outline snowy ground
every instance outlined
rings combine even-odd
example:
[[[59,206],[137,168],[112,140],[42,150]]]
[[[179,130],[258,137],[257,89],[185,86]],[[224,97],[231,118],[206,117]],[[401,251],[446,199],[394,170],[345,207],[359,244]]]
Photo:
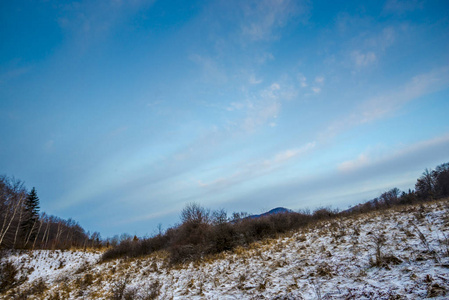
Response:
[[[46,288],[43,294],[36,295],[34,299],[106,299],[123,294],[123,299],[219,299],[423,299],[429,297],[436,299],[449,299],[449,203],[441,201],[423,206],[414,206],[323,222],[274,240],[268,240],[196,263],[173,268],[169,268],[162,252],[144,258],[128,260],[117,260],[106,263],[97,263],[101,253],[61,251],[39,251],[12,254],[8,257],[28,278],[22,285],[0,298],[7,299],[12,295],[35,293],[36,282],[42,278]]]

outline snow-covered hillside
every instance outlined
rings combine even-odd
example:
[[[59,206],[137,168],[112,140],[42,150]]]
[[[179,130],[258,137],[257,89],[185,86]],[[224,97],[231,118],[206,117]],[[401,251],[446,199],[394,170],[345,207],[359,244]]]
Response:
[[[249,299],[423,299],[428,297],[443,299],[449,298],[449,204],[446,200],[435,203],[397,208],[391,210],[322,222],[276,239],[271,239],[197,262],[170,268],[164,253],[157,253],[147,257],[129,260],[122,259],[103,263],[97,263],[102,253],[61,251],[41,251],[12,253],[6,258],[18,267],[25,282],[0,297],[7,299],[14,295],[34,294],[35,299]]]

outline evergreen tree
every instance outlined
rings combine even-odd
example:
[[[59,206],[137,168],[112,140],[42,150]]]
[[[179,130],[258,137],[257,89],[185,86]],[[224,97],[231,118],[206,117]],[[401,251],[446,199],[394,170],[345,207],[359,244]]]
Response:
[[[22,227],[24,235],[25,243],[34,237],[36,230],[37,223],[39,219],[39,199],[36,192],[36,189],[33,187],[31,191],[25,201],[24,206],[25,217],[22,223]]]

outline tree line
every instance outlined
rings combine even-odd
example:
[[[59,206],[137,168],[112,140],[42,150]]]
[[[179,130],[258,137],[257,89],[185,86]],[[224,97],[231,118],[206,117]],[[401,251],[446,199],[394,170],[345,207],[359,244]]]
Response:
[[[306,210],[295,212],[288,212],[264,216],[257,218],[250,218],[247,213],[233,213],[229,218],[225,210],[211,211],[195,203],[188,204],[181,212],[181,223],[155,235],[149,238],[141,238],[125,236],[120,241],[114,240],[107,251],[103,255],[101,260],[105,261],[121,257],[135,257],[147,255],[156,251],[165,250],[169,255],[169,263],[174,264],[186,262],[202,258],[206,255],[214,254],[233,249],[239,246],[246,246],[253,242],[266,238],[275,237],[280,234],[306,226],[321,220],[328,220],[339,217],[352,215],[399,206],[423,202],[449,197],[449,163],[445,163],[438,166],[432,171],[426,169],[421,177],[417,179],[414,191],[402,192],[397,188],[384,192],[380,196],[341,212],[328,208],[319,208],[312,212]]]
[[[415,190],[408,189],[408,192],[402,191],[402,192],[397,188],[393,188],[383,193],[378,197],[349,209],[348,211],[355,212],[355,211],[362,212],[391,207],[391,206],[411,204],[421,202],[434,200],[449,197],[449,163],[444,163],[439,165],[433,170],[426,169],[418,179],[415,185]]]
[[[48,215],[44,212],[40,212],[40,201],[34,186],[29,193],[22,182],[23,181],[5,176],[0,176],[0,249],[63,249],[76,248],[99,247],[103,244],[99,233],[95,232],[91,234],[83,229],[77,222],[72,219],[65,220],[55,216]]]
[[[431,170],[426,169],[417,180],[414,190],[404,191],[394,188],[373,199],[341,212],[328,208],[319,208],[312,212],[306,210],[283,213],[256,218],[248,218],[249,214],[244,212],[234,213],[228,217],[226,210],[211,211],[194,203],[188,205],[181,211],[181,223],[170,228],[163,232],[160,227],[157,234],[149,238],[137,238],[126,234],[103,240],[98,232],[88,233],[73,219],[67,220],[40,212],[39,201],[35,187],[28,192],[22,181],[5,176],[0,176],[0,249],[44,249],[97,248],[105,246],[109,248],[103,255],[104,260],[120,257],[134,257],[148,254],[160,250],[167,250],[170,255],[170,262],[177,263],[197,259],[205,255],[233,249],[238,246],[244,246],[267,237],[274,237],[282,233],[308,225],[319,220],[330,219],[340,216],[365,212],[449,197],[449,163],[444,163]]]

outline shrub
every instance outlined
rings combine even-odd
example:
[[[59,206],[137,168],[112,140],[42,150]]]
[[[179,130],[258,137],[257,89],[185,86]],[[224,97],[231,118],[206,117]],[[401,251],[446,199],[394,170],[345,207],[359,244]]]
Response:
[[[214,226],[210,231],[208,239],[210,242],[210,247],[209,251],[211,254],[229,250],[231,250],[238,244],[236,236],[237,234],[235,227],[228,223],[224,223]]]
[[[142,299],[147,300],[151,300],[156,299],[160,294],[161,283],[157,280],[153,282],[152,282],[149,287],[147,291],[143,293],[143,295]]]
[[[42,295],[48,288],[42,278],[37,279],[39,280],[34,281],[32,285],[28,291],[27,291],[29,295]]]
[[[16,277],[18,273],[17,269],[11,262],[7,261],[0,266],[0,293],[3,293],[17,285],[18,285],[18,281]]]
[[[125,296],[125,292],[128,282],[129,277],[125,277],[117,281],[113,284],[112,291],[111,300],[120,300]]]

